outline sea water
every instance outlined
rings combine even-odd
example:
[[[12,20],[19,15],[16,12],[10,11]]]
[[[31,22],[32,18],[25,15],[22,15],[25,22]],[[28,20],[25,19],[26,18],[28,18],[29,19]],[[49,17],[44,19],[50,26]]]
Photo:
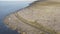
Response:
[[[18,34],[17,31],[14,31],[6,27],[3,23],[3,19],[9,14],[13,12],[17,12],[16,11],[28,6],[29,6],[29,4],[33,2],[30,1],[0,1],[0,34]]]

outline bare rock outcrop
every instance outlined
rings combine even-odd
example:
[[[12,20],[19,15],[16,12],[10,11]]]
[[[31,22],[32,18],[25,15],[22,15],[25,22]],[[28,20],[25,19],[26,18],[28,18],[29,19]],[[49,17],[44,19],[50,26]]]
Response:
[[[51,0],[55,2],[48,1],[42,2],[38,2],[34,3],[27,7],[22,9],[17,12],[14,13],[10,15],[5,18],[4,22],[7,26],[13,30],[17,30],[19,32],[17,33],[28,34],[60,34],[60,2],[56,2],[53,0]]]

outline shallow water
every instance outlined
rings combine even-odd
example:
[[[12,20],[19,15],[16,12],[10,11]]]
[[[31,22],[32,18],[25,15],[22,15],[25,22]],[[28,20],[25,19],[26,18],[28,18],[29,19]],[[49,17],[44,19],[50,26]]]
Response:
[[[3,24],[3,20],[6,16],[7,15],[18,10],[27,6],[29,6],[30,2],[31,3],[33,2],[25,1],[0,1],[0,34],[19,34],[17,32],[12,30],[8,28]]]

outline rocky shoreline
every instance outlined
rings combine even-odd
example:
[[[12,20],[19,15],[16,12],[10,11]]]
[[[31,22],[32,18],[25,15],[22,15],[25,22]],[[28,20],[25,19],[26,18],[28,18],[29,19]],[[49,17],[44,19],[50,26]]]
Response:
[[[59,13],[60,9],[60,2],[35,2],[37,3],[33,4],[28,7],[24,8],[21,10],[12,14],[8,16],[4,19],[4,22],[7,26],[8,27],[12,29],[13,30],[17,30],[19,32],[17,33],[28,34],[47,34],[45,33],[52,34],[60,34],[60,33],[57,32],[60,32],[60,26],[59,28],[60,24],[60,16],[59,18],[60,14],[60,11]]]

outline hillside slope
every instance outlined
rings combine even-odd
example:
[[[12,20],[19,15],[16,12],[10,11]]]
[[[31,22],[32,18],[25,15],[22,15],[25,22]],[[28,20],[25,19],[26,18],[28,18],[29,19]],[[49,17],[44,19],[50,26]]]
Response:
[[[20,10],[19,11],[12,14],[11,14],[5,18],[4,22],[7,26],[13,30],[17,30],[19,33],[26,34],[48,34],[46,33],[53,34],[59,34],[60,30],[60,2],[52,2],[46,1],[48,2],[38,2],[34,3],[31,5],[27,7]]]

